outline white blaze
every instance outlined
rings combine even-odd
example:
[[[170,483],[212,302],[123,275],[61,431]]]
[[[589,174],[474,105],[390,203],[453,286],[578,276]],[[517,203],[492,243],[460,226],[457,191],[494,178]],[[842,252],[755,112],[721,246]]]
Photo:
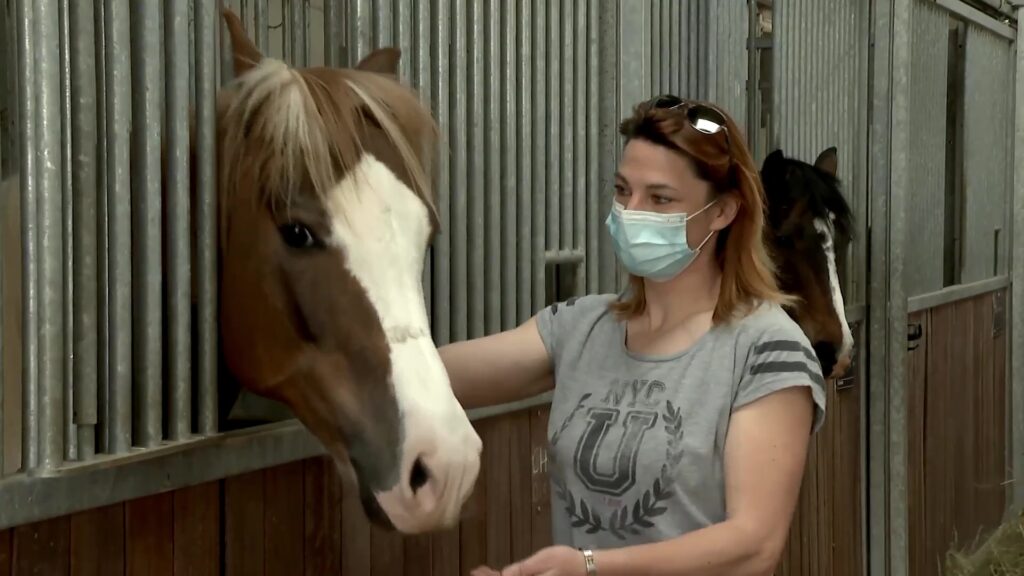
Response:
[[[851,351],[853,344],[853,338],[846,317],[844,301],[836,266],[836,260],[834,250],[833,233],[832,224],[819,218],[814,220],[814,226],[824,238],[822,247],[825,253],[833,306],[840,321],[842,332],[842,344],[837,353],[837,359],[847,356]]]

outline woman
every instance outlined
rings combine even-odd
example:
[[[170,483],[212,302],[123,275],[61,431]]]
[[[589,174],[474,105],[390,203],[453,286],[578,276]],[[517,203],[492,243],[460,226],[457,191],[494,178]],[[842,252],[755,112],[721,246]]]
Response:
[[[554,497],[552,509],[555,544],[499,572],[514,576],[771,574],[784,547],[801,482],[810,437],[825,417],[823,378],[807,338],[781,307],[793,301],[778,290],[763,239],[763,192],[753,161],[734,122],[714,106],[663,96],[639,105],[619,129],[626,141],[616,178],[615,201],[606,221],[618,258],[631,275],[626,294],[588,296],[549,306],[519,328],[441,349],[456,395],[466,408],[510,402],[554,389],[549,422],[549,465]],[[483,567],[474,574],[498,574]]]

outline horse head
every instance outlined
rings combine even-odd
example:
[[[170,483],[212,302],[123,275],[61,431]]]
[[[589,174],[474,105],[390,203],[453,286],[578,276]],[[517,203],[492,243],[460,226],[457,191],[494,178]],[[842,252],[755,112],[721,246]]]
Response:
[[[429,152],[437,132],[429,111],[396,79],[397,49],[375,50],[352,69],[321,67],[298,69],[259,54],[233,11],[224,11],[234,51],[234,81],[218,93],[217,111],[220,284],[220,330],[225,366],[246,390],[285,404],[342,468],[351,464],[367,516],[379,524],[409,534],[454,526],[479,473],[482,443],[455,397],[431,336],[421,282],[426,250],[439,225],[431,185]]]
[[[845,305],[838,273],[837,256],[844,256],[852,238],[852,213],[840,190],[837,174],[837,149],[833,147],[822,152],[813,165],[783,155],[782,150],[774,150],[764,161],[761,173],[767,201],[769,241],[778,270],[782,290],[799,297],[799,303],[789,312],[811,341],[824,374],[834,378],[843,376],[851,361],[853,339],[845,314]]]

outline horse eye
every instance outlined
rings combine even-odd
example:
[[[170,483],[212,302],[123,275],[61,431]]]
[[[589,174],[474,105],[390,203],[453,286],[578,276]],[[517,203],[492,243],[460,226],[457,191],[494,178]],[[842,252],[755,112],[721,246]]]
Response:
[[[283,240],[288,246],[298,249],[310,249],[320,244],[308,227],[303,224],[292,222],[278,228]]]

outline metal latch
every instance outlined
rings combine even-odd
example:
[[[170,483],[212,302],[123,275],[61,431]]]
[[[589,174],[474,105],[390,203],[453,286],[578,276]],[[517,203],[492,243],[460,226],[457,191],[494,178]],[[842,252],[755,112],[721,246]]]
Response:
[[[920,323],[916,323],[912,324],[908,324],[908,330],[907,337],[908,343],[912,343],[921,339],[923,335],[922,327]],[[911,351],[918,349],[918,344],[908,345],[908,350]]]

